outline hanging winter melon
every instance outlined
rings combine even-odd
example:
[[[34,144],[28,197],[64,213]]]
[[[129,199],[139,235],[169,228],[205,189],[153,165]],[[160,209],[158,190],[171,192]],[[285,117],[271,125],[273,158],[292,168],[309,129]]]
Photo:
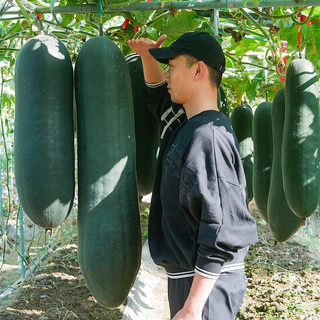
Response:
[[[159,134],[160,128],[158,123],[147,107],[147,93],[145,84],[141,59],[137,54],[130,54],[125,58],[128,66],[133,97],[134,111],[135,134],[136,140],[136,164],[137,174],[138,190],[140,195],[146,195],[152,191],[154,177],[158,150],[160,133]]]
[[[14,144],[14,162],[16,186],[21,204],[25,212],[34,223],[45,228],[55,227],[62,223],[69,213],[72,207],[74,195],[74,152],[73,117],[73,74],[71,60],[67,49],[62,42],[50,36],[41,35],[29,40],[21,49],[16,60],[15,71],[15,121]]]
[[[317,72],[310,61],[303,59],[296,59],[288,66],[285,85],[286,105],[282,153],[282,163],[284,190],[289,206],[298,217],[305,218],[309,217],[317,208],[319,201],[320,179],[320,169],[319,165],[320,157],[319,151],[320,141],[319,98],[319,88]]]
[[[281,155],[283,136],[283,132],[285,113],[285,91],[282,87],[276,94],[272,103],[271,114],[272,112],[273,152],[272,167],[270,184],[267,208],[268,224],[272,234],[275,240],[281,242],[288,240],[301,226],[301,218],[298,218],[292,211],[288,205],[283,188],[283,184],[281,164]]]
[[[259,104],[254,114],[253,121],[253,131],[254,153],[253,178],[253,194],[256,205],[263,218],[268,222],[267,213],[267,207],[270,184],[272,163],[273,150],[272,133],[271,102],[266,101]]]
[[[79,53],[75,68],[75,82],[78,123],[78,195],[79,199],[78,226],[78,251],[80,267],[86,282],[91,292],[100,304],[108,308],[115,308],[122,304],[126,298],[134,282],[139,268],[141,255],[141,242],[138,197],[135,164],[135,140],[132,96],[128,69],[124,58],[119,48],[113,41],[101,36],[91,39],[84,44]]]
[[[246,105],[239,105],[232,111],[231,116],[231,123],[234,131],[238,140],[239,146],[239,151],[242,162],[244,169],[246,178],[248,197],[248,201],[251,201],[253,197],[253,189],[252,185],[253,181],[253,148],[252,127],[253,115],[252,111],[250,107]]]

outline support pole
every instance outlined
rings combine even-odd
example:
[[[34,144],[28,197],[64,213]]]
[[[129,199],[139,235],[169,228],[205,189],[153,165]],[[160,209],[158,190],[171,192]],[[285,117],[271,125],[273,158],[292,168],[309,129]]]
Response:
[[[219,16],[219,9],[214,9],[214,26],[215,36],[217,37],[219,34],[220,23]]]
[[[2,182],[2,155],[0,155],[0,232],[3,233],[4,231],[4,223],[3,206],[3,201]],[[2,108],[2,100],[4,88],[4,83],[3,70],[1,66],[1,80],[0,78],[1,83],[0,100],[1,98],[0,104],[0,108]]]
[[[21,278],[24,279],[25,279],[26,272],[24,260],[25,256],[24,239],[24,230],[23,215],[23,211],[21,205],[19,205],[19,212],[18,210],[19,218],[20,244],[20,254],[18,258],[19,262],[19,267],[21,274]]]
[[[4,218],[3,211],[3,198],[2,185],[1,180],[2,182],[2,157],[0,157],[0,233],[3,233]]]
[[[114,8],[110,8],[106,7],[105,12],[139,11],[148,10],[168,10],[191,9],[210,9],[233,8],[244,8],[243,0],[205,0],[203,1],[165,1],[162,6],[162,2],[142,2],[134,5],[130,5],[122,7]],[[289,0],[261,0],[258,7],[293,7],[320,6],[320,0],[307,0],[303,1]],[[59,6],[53,9],[53,13],[58,13],[58,10],[68,10],[69,6],[61,7]],[[257,8],[257,6],[251,1],[246,3],[246,8]],[[94,12],[98,12],[98,9],[96,5],[92,5],[90,10],[94,10]],[[85,5],[74,5],[75,8],[81,7]],[[51,12],[48,9],[47,12]]]
[[[169,10],[190,9],[205,10],[209,9],[236,8],[244,8],[243,0],[206,0],[202,1],[165,1],[164,3],[160,2],[142,2],[131,5],[126,4],[126,5],[117,7],[117,4],[108,5],[104,8],[104,12],[123,12],[134,11],[157,10],[164,11]],[[303,1],[295,0],[261,0],[257,6],[252,0],[246,3],[246,8],[269,7],[297,7],[320,6],[320,0],[307,0]],[[52,14],[53,13],[98,13],[98,6],[94,4],[75,4],[73,5],[59,6],[52,8]],[[51,9],[49,8],[36,8],[34,12],[50,13]],[[18,14],[21,11],[6,11],[2,15]]]

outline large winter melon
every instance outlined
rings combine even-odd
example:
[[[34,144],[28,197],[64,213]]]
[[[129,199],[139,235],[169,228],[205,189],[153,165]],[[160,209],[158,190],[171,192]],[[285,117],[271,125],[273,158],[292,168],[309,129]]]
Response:
[[[25,212],[34,223],[45,228],[51,228],[60,225],[68,215],[72,207],[74,195],[74,148],[73,115],[73,74],[71,60],[67,49],[62,42],[50,36],[41,35],[29,40],[21,49],[16,60],[15,71],[15,120],[14,143],[14,162],[16,186],[21,204]]]
[[[135,142],[133,112],[133,105],[128,68],[119,47],[112,41],[104,37],[96,37],[86,42],[79,52],[75,68],[76,92],[76,97],[78,116],[78,184],[79,203],[78,224],[78,251],[80,267],[86,282],[91,292],[98,302],[108,308],[118,307],[126,298],[134,282],[139,268],[141,255],[141,243],[137,185],[135,167]]]
[[[284,187],[284,191],[289,205],[292,210],[298,217],[305,218],[310,216],[318,206],[319,201],[320,179],[319,156],[320,134],[319,107],[319,87],[317,73],[314,67],[310,61],[303,59],[297,59],[290,64],[287,70],[285,86],[286,104],[282,154],[282,166]]]
[[[273,152],[272,167],[268,201],[267,209],[268,221],[268,225],[275,240],[281,242],[288,240],[300,227],[301,223],[301,218],[298,218],[292,211],[288,205],[283,189],[283,185],[281,163],[282,140],[285,114],[285,91],[282,87],[276,94],[272,103],[272,107],[271,111],[272,115]]]
[[[134,111],[135,134],[136,140],[136,163],[138,187],[139,194],[143,196],[151,192],[152,190],[156,164],[160,133],[159,134],[160,128],[158,123],[147,107],[147,92],[145,84],[141,59],[139,55],[135,54],[129,54],[126,58],[129,71],[133,97]]]
[[[248,197],[248,201],[251,201],[253,197],[253,159],[253,143],[252,130],[253,114],[251,108],[247,105],[238,105],[232,112],[230,117],[232,126],[237,138],[239,145],[239,151],[242,162],[244,169],[246,178]]]
[[[267,101],[259,104],[254,114],[253,121],[253,131],[254,153],[253,178],[253,194],[256,205],[263,218],[268,222],[267,213],[267,207],[270,184],[272,163],[273,148],[272,143],[272,126],[271,109],[272,103]]]

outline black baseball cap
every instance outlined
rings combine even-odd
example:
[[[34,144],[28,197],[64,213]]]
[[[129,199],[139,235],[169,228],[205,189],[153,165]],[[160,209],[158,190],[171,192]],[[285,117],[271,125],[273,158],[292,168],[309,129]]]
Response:
[[[155,48],[149,49],[150,54],[158,61],[161,63],[168,64],[170,59],[176,56],[183,54],[188,54],[203,62],[222,73],[225,71],[225,57],[222,49],[218,41],[212,36],[206,32],[200,32],[193,31],[185,33],[181,36],[174,42],[168,47],[160,48]]]

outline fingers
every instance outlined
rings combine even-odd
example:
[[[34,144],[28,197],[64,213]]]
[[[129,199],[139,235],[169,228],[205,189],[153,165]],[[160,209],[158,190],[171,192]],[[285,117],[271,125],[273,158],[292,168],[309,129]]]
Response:
[[[133,51],[135,51],[135,50],[139,44],[138,40],[132,39],[133,40],[129,40],[128,43],[128,44]]]
[[[131,46],[129,47],[137,45],[138,46],[147,46],[156,48],[160,47],[167,37],[168,36],[164,34],[160,36],[156,42],[148,38],[144,38],[142,37],[138,39],[133,39],[128,41],[128,45]]]
[[[145,47],[147,45],[147,41],[146,43],[145,39],[141,38],[139,39],[133,39],[128,41],[128,44],[132,49],[137,48],[135,49]]]
[[[164,34],[160,36],[156,42],[150,39],[146,38],[132,39],[128,41],[128,44],[133,51],[142,56],[150,55],[149,50],[151,48],[159,48],[166,39],[168,37]]]
[[[166,40],[167,36],[168,35],[164,34],[163,35],[162,34],[154,44],[155,49],[156,48],[159,48],[165,40]]]
[[[128,41],[129,46],[134,45],[143,46],[148,45],[152,45],[153,43],[154,42],[150,39],[144,38],[141,38],[137,39],[132,39]]]
[[[136,40],[130,40],[129,39],[128,44],[131,48],[132,49],[133,49],[132,46],[134,45],[135,41]]]
[[[149,39],[139,38],[141,39],[133,39],[128,41],[128,44],[133,51],[142,56],[150,55],[148,49],[152,47],[153,41]]]

